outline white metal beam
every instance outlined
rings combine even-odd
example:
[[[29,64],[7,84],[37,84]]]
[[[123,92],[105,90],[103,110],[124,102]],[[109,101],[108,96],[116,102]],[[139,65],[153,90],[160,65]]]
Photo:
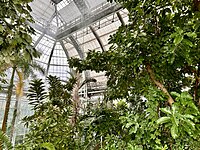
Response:
[[[47,66],[46,75],[47,76],[49,71],[51,59],[52,59],[53,54],[57,41],[55,41],[52,49],[50,54],[49,59]]]
[[[69,38],[73,44],[73,45],[77,51],[79,55],[80,58],[83,59],[84,59],[84,53],[80,46],[79,45],[78,41],[71,35],[70,34]]]
[[[117,5],[113,5],[102,11],[97,14],[88,16],[88,17],[83,19],[78,23],[77,24],[70,27],[66,27],[66,29],[61,29],[57,32],[56,39],[60,40],[63,39],[64,39],[71,34],[83,28],[92,24],[93,23],[98,21],[106,16],[107,16],[112,13],[117,11],[122,8],[120,7],[122,6]]]
[[[105,52],[104,46],[99,36],[92,26],[89,26],[90,29],[94,35],[98,42],[103,52],[104,50]]]

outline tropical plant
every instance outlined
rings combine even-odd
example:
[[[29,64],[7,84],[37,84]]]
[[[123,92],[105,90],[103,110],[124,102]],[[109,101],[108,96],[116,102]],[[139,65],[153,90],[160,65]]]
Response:
[[[40,147],[42,143],[52,143],[56,149],[64,149],[67,147],[73,147],[74,139],[73,140],[74,134],[72,125],[70,121],[72,114],[72,103],[71,94],[73,89],[73,85],[76,80],[72,82],[68,82],[62,83],[59,78],[52,76],[48,76],[49,85],[48,92],[46,92],[44,83],[40,80],[36,79],[32,81],[30,87],[28,96],[29,102],[33,107],[34,113],[32,116],[28,116],[23,119],[28,127],[30,131],[27,135],[24,143],[18,148],[23,147],[31,147],[32,149]]]
[[[7,97],[4,115],[2,126],[2,130],[5,134],[6,131],[7,125],[8,116],[10,107],[11,98],[14,84],[14,76],[16,69],[16,67],[13,67],[12,73],[9,86],[8,88]]]
[[[0,23],[1,21],[0,28],[0,70],[1,72],[7,69],[10,65],[11,61],[15,60],[17,56],[18,57],[21,56],[21,58],[26,58],[27,60],[31,60],[33,56],[36,57],[37,55],[35,48],[31,45],[32,41],[31,34],[35,33],[34,32],[33,28],[28,25],[27,22],[33,22],[33,20],[30,14],[31,9],[28,3],[32,1],[33,0],[3,0],[5,1],[1,1],[0,8],[1,6],[0,15]]]
[[[7,93],[6,104],[5,108],[4,117],[2,125],[2,131],[5,132],[6,132],[7,122],[10,106],[10,103],[13,90],[14,84],[14,79],[16,71],[19,79],[19,82],[16,87],[16,100],[14,112],[13,117],[12,124],[11,139],[12,137],[12,136],[14,128],[14,124],[17,112],[18,101],[19,99],[23,94],[23,81],[25,76],[26,78],[30,75],[28,74],[33,72],[32,69],[37,69],[41,72],[44,73],[43,69],[36,63],[34,62],[30,62],[25,59],[19,59],[11,62],[13,63],[9,65],[13,66],[12,68],[12,75],[10,81],[9,87]],[[31,68],[31,67],[35,67],[36,68]],[[39,57],[39,52],[38,55]]]
[[[75,70],[72,70],[70,74],[71,75],[71,79],[69,79],[69,82],[74,83],[74,81],[76,81],[73,87],[72,96],[73,108],[73,112],[72,119],[71,121],[73,126],[75,126],[76,125],[80,110],[81,106],[80,105],[79,91],[85,84],[92,82],[96,82],[96,79],[92,78],[86,78],[85,80],[81,81],[81,73],[80,75],[79,71]]]
[[[0,144],[1,148],[4,148],[8,150],[12,149],[12,145],[10,141],[9,140],[9,139],[5,133],[1,130],[0,131],[0,142],[1,146]]]
[[[79,101],[78,90],[81,86],[79,73],[76,78],[72,78],[69,82],[63,83],[56,77],[48,77],[50,87],[47,94],[44,89],[44,82],[36,80],[31,85],[29,99],[35,111],[34,115],[25,118],[24,120],[30,129],[24,142],[21,146],[24,148],[38,149],[45,145],[51,146],[53,144],[56,149],[122,149],[145,150],[150,149],[165,150],[169,149],[182,150],[188,149],[194,150],[198,150],[200,146],[200,126],[199,107],[198,105],[200,96],[199,89],[199,62],[200,58],[199,51],[199,38],[200,34],[199,19],[199,8],[195,5],[197,1],[188,0],[183,1],[165,0],[161,1],[145,0],[115,0],[129,11],[129,24],[121,26],[118,30],[110,39],[110,44],[112,45],[108,51],[100,52],[90,51],[85,60],[80,60],[75,58],[69,61],[70,67],[77,67],[80,73],[85,70],[105,71],[108,78],[106,95],[102,105],[87,110],[84,115],[79,114],[80,105]],[[114,105],[115,100],[120,100],[118,104]],[[188,93],[182,91],[188,89]]]
[[[16,99],[14,107],[13,115],[11,123],[10,139],[12,142],[12,139],[15,127],[15,122],[17,115],[18,111],[18,107],[19,103],[20,100],[23,95],[24,85],[24,80],[25,80],[30,76],[34,77],[35,78],[36,76],[33,70],[39,71],[40,73],[44,75],[45,73],[44,69],[38,64],[35,62],[34,61],[30,63],[26,62],[26,60],[22,59],[18,62],[17,63],[17,67],[16,71],[18,78],[18,83],[16,85]]]
[[[77,124],[78,128],[78,133],[79,137],[82,137],[81,144],[82,142],[82,149],[99,149],[105,147],[106,143],[104,142],[106,137],[109,135],[112,135],[118,137],[122,136],[126,132],[123,132],[122,125],[119,118],[123,115],[123,110],[124,112],[126,108],[122,109],[114,106],[110,107],[110,105],[104,102],[99,105],[90,107],[90,109],[86,111],[80,116]]]
[[[9,68],[13,68],[9,86],[7,98],[6,105],[2,127],[2,131],[6,133],[6,129],[11,97],[12,94],[14,75],[17,68],[16,63],[18,61],[22,58],[28,62],[30,63],[32,61],[33,57],[39,57],[39,54],[33,46],[31,45],[32,41],[31,35],[32,33],[33,35],[34,31],[27,23],[27,21],[32,22],[32,18],[30,14],[31,9],[28,3],[32,1],[33,0],[6,0],[1,2],[0,7],[1,7],[0,14],[0,23],[1,21],[0,28],[0,68],[1,72],[3,72]]]
[[[199,22],[199,9],[197,9],[196,1],[189,0],[185,1],[163,0],[164,1],[142,0],[133,1],[131,0],[116,0],[116,2],[121,4],[123,8],[128,9],[129,23],[120,27],[115,34],[110,37],[109,42],[111,45],[110,49],[104,52],[90,51],[85,60],[81,60],[74,58],[69,61],[70,67],[77,67],[80,72],[87,70],[93,70],[97,72],[104,71],[108,79],[107,86],[108,86],[106,100],[110,101],[118,99],[124,99],[127,101],[131,101],[135,95],[144,99],[144,106],[141,102],[139,109],[142,112],[132,110],[125,112],[126,115],[121,117],[124,127],[123,129],[127,134],[123,139],[113,134],[108,136],[109,140],[105,140],[108,150],[113,143],[112,149],[117,146],[124,145],[124,149],[128,149],[132,144],[132,149],[199,149],[198,139],[199,135],[199,107],[196,106],[199,104],[200,97],[199,80],[200,82],[199,65],[200,56],[199,49],[199,37],[200,33]],[[183,100],[177,101],[180,99],[172,94],[179,92],[182,98],[186,94],[187,103],[182,104]],[[187,89],[189,94],[181,93]],[[168,123],[159,124],[163,121]]]
[[[53,144],[56,149],[74,149],[76,146],[78,150],[79,149],[81,140],[78,134],[77,128],[78,124],[80,107],[79,94],[79,89],[85,84],[89,82],[94,81],[93,79],[88,79],[82,82],[81,81],[80,75],[75,72],[71,74],[71,78],[68,79],[68,81],[61,81],[58,77],[52,76],[47,77],[49,84],[48,92],[46,92],[44,84],[41,79],[37,79],[33,80],[30,84],[29,94],[27,95],[30,102],[28,103],[34,107],[32,107],[35,113],[31,116],[28,116],[23,119],[26,125],[29,127],[30,131],[27,135],[24,143],[17,148],[24,147],[30,147],[35,148],[40,147],[40,144],[48,142]]]

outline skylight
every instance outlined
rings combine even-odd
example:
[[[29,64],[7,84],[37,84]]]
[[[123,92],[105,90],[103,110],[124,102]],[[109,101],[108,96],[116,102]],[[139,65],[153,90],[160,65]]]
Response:
[[[62,0],[61,2],[57,4],[57,9],[58,11],[65,7],[65,6],[70,5],[68,4],[72,1],[70,0]]]

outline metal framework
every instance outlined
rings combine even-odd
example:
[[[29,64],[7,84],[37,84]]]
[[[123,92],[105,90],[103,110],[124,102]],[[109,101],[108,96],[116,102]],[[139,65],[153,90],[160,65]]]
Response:
[[[66,55],[67,59],[70,59],[68,52],[65,46],[64,45],[63,41],[61,41],[63,40],[59,41]]]
[[[48,35],[53,38],[55,39],[56,38],[56,34],[54,33],[49,29],[50,25],[55,17],[57,16],[57,12],[55,10],[55,12],[48,21],[48,24],[44,27],[43,27],[37,23],[33,23],[35,24],[31,23],[30,26],[39,31],[43,33],[44,34]]]
[[[77,51],[79,55],[80,58],[83,59],[84,59],[84,54],[80,46],[79,45],[78,41],[71,35],[70,34],[69,38],[73,44],[73,45]]]
[[[62,0],[50,0],[56,4],[60,3]]]
[[[83,16],[84,17],[90,13],[89,9],[86,4],[84,0],[74,0],[74,2],[79,10]]]
[[[34,47],[36,47],[44,36],[46,34],[44,33],[43,32],[34,44]]]
[[[51,14],[52,14],[50,18],[45,25],[41,21],[37,21],[33,24],[31,24],[31,26],[42,33],[35,42],[34,45],[35,47],[39,44],[41,40],[47,40],[42,38],[46,35],[47,35],[56,40],[52,44],[51,50],[50,54],[45,53],[46,56],[43,58],[47,57],[48,61],[44,63],[47,65],[46,72],[46,74],[48,74],[53,54],[54,54],[55,49],[56,45],[60,45],[63,50],[65,54],[67,59],[69,59],[70,58],[67,47],[64,43],[64,41],[73,45],[73,46],[77,52],[81,60],[85,58],[85,54],[83,48],[81,47],[79,42],[80,36],[79,36],[75,38],[74,32],[75,33],[81,29],[88,27],[90,30],[89,34],[83,31],[83,35],[92,34],[94,35],[95,39],[91,39],[92,42],[97,41],[102,51],[105,51],[104,43],[103,43],[101,38],[98,34],[96,30],[97,29],[95,23],[99,22],[100,24],[100,20],[105,20],[107,16],[109,16],[114,13],[117,12],[116,14],[122,25],[125,25],[122,15],[118,12],[121,8],[121,6],[116,4],[117,3],[107,3],[106,0],[101,2],[100,3],[95,1],[94,7],[93,8],[92,4],[87,3],[92,0],[79,0],[67,1],[65,2],[69,2],[63,10],[68,10],[66,9],[71,7],[76,7],[79,12],[79,17],[78,18],[74,18],[74,21],[66,21],[66,19],[64,15],[64,12],[59,10],[62,9],[57,4],[61,3],[62,0],[50,0],[54,3],[52,8],[52,5],[50,9],[55,11],[54,13],[52,10]],[[84,73],[86,78],[90,78],[90,73],[91,72],[87,71]],[[55,55],[54,59],[59,56],[56,56],[61,52],[55,52]],[[102,21],[102,26],[106,23]],[[43,3],[42,0],[37,0],[42,3]],[[93,37],[93,36],[89,36],[89,38]],[[80,43],[83,44],[88,44],[86,43]],[[102,5],[97,5],[97,4],[101,4]],[[42,60],[38,60],[36,61],[40,61]],[[58,10],[57,5],[59,8]]]
[[[52,49],[50,54],[49,59],[47,66],[46,75],[47,75],[49,70],[50,64],[53,54],[57,41],[55,41]]]
[[[92,26],[89,26],[90,29],[94,35],[98,42],[103,52],[104,51],[105,51],[103,44],[99,36]]]
[[[111,6],[102,11],[97,14],[92,14],[86,18],[82,19],[76,24],[72,26],[66,27],[64,28],[66,29],[62,29],[58,30],[57,34],[56,35],[56,39],[63,39],[65,38],[76,31],[79,30],[84,27],[91,25],[93,23],[98,21],[104,17],[109,15],[113,13],[114,12],[119,11],[117,10],[121,9],[121,6],[117,5],[111,5]]]

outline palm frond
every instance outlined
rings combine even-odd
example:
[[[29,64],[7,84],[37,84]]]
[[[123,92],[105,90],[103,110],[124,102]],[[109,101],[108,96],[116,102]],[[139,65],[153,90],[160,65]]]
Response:
[[[19,60],[17,63],[17,67],[21,69],[21,70],[24,74],[24,77],[27,78],[31,75],[34,77],[36,77],[35,72],[36,71],[37,71],[42,74],[44,75],[45,73],[45,69],[38,64],[37,62],[33,61],[31,63],[27,61],[22,59],[23,60]]]
[[[33,69],[38,71],[42,74],[44,75],[45,73],[45,69],[39,64],[35,62],[33,62],[29,65],[31,65]]]

